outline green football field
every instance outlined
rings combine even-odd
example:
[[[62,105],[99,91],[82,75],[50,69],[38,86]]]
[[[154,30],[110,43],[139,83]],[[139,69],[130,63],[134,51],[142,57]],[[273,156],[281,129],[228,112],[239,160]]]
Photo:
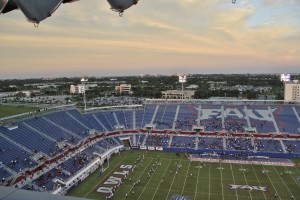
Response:
[[[294,167],[236,164],[213,163],[194,161],[189,161],[184,154],[179,154],[155,151],[127,151],[112,157],[109,162],[109,166],[105,164],[106,171],[100,175],[100,169],[97,170],[85,180],[71,190],[67,195],[87,198],[92,199],[106,199],[107,194],[96,192],[99,187],[111,187],[115,185],[104,184],[111,176],[123,178],[123,175],[116,175],[112,173],[121,171],[120,165],[130,165],[137,164],[135,171],[129,173],[127,178],[116,191],[112,199],[119,199],[150,200],[155,199],[159,200],[168,199],[166,200],[176,199],[205,200],[235,200],[244,200],[274,199],[291,200],[292,196],[296,199],[300,199],[300,167]],[[141,165],[141,159],[137,160],[139,156],[142,158],[144,154],[143,164]],[[132,185],[140,179],[140,184]],[[152,168],[152,172],[150,178],[148,174]]]
[[[19,106],[7,105],[9,106],[5,105],[1,105],[0,103],[0,118],[11,116],[13,115],[20,114],[28,112],[37,110],[39,108],[31,107]]]

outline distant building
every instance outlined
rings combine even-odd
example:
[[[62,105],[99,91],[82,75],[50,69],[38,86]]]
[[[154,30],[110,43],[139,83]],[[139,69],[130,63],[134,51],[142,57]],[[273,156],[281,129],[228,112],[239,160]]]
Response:
[[[177,90],[168,90],[166,91],[162,91],[162,98],[165,99],[192,99],[194,97],[195,91],[193,90],[183,90],[185,91]]]
[[[84,85],[81,84],[76,86],[75,85],[71,85],[70,88],[70,93],[73,94],[83,94],[85,92],[86,88]]]
[[[131,84],[120,84],[119,86],[115,86],[115,90],[119,93],[121,94],[122,93],[131,93],[131,87],[132,89]]]
[[[82,94],[86,91],[90,90],[90,89],[99,86],[96,84],[80,84],[76,86],[74,85],[70,85],[70,93],[73,94]]]
[[[199,86],[194,84],[191,84],[193,85],[189,85],[189,86],[185,88],[188,89],[190,90],[191,89],[198,89]]]
[[[284,91],[284,100],[287,102],[300,102],[300,80],[295,80],[293,81],[285,82]]]

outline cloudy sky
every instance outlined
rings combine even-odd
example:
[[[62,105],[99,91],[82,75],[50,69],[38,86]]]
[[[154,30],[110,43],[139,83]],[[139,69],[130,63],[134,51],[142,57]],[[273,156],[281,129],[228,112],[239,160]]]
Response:
[[[40,23],[39,28],[34,28],[33,24],[29,23],[21,12],[16,10],[0,16],[0,79],[15,78],[93,75],[97,76],[151,74],[196,73],[300,73],[300,0],[237,0],[237,4],[232,5],[230,0],[140,0],[137,5],[127,10],[122,18],[112,11],[106,0],[80,0],[79,2],[61,5],[53,15]]]

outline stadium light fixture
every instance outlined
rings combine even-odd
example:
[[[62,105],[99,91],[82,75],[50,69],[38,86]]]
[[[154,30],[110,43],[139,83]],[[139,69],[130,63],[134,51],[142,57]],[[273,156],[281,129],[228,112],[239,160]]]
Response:
[[[82,78],[81,81],[82,85],[83,83],[84,88],[83,92],[84,94],[84,111],[86,114],[86,93],[85,95],[86,91],[86,84],[85,84],[88,80],[89,79]]]
[[[181,83],[182,85],[182,96],[181,97],[183,102],[183,95],[184,97],[183,91],[183,83],[188,82],[186,81],[186,77],[184,74],[183,76],[179,76],[179,83]]]

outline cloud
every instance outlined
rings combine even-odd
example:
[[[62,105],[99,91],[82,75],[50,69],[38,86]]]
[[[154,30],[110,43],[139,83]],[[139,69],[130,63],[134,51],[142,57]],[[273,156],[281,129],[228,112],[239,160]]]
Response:
[[[230,0],[226,1],[220,0],[176,0],[150,1],[142,0],[135,6],[126,11],[121,19],[117,13],[110,10],[106,1],[91,0],[62,5],[52,16],[41,23],[39,28],[35,28],[30,24],[26,23],[26,18],[17,11],[1,16],[0,51],[5,53],[0,54],[2,70],[13,75],[13,71],[35,71],[45,75],[45,71],[57,74],[56,70],[65,73],[73,71],[79,71],[83,66],[85,70],[92,72],[104,70],[108,73],[125,73],[125,69],[134,72],[138,69],[148,71],[152,69],[166,71],[172,71],[172,65],[176,70],[181,66],[189,66],[189,70],[202,68],[208,69],[217,69],[221,72],[226,72],[230,69],[251,65],[253,69],[262,70],[262,65],[272,73],[272,65],[284,64],[289,63],[292,67],[299,63],[300,28],[291,20],[294,16],[299,14],[295,8],[290,8],[289,12],[275,9],[266,19],[264,9],[278,8],[278,4],[283,5],[295,3],[292,1],[271,3],[266,0],[263,1],[264,6],[249,0],[243,0],[233,6]],[[287,16],[278,22],[277,17],[283,13]]]

